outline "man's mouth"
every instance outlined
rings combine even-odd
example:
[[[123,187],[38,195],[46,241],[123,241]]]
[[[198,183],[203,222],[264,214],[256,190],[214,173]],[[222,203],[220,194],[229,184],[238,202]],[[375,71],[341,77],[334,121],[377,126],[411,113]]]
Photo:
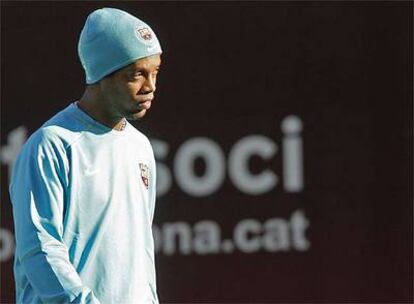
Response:
[[[145,100],[139,103],[140,108],[143,109],[148,110],[151,106],[152,99],[147,99],[149,100]]]

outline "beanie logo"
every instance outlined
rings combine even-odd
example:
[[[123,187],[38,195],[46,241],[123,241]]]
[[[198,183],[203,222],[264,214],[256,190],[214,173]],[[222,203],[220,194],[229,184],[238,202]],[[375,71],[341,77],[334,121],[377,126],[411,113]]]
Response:
[[[137,29],[136,30],[137,37],[141,39],[145,42],[149,42],[152,38],[152,36],[151,31],[147,28],[146,27],[142,27]]]

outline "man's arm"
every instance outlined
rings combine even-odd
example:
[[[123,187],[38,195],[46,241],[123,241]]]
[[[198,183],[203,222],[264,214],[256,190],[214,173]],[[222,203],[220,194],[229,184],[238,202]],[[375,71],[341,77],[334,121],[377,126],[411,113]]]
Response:
[[[16,163],[13,173],[10,188],[10,194],[13,207],[13,213],[15,226],[16,246],[16,258],[22,266],[24,272],[38,297],[45,303],[66,303],[70,302],[81,303],[99,303],[90,289],[83,285],[81,279],[69,259],[68,249],[62,240],[63,228],[64,204],[65,191],[67,184],[65,150],[62,143],[54,138],[54,134],[49,134],[39,130],[24,148]]]
[[[156,201],[156,192],[157,194],[156,187],[156,181],[157,177],[156,168],[156,163],[155,158],[153,152],[152,153],[151,162],[150,167],[151,165],[150,175],[151,173],[150,180],[150,184],[149,188],[150,192],[150,203],[151,209],[150,218],[151,224],[153,223]],[[151,146],[151,150],[152,152],[152,148]]]

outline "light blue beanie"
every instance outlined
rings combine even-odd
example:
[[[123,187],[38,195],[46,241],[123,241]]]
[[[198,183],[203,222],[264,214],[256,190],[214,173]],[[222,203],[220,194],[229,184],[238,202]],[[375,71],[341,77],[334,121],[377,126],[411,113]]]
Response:
[[[139,59],[153,55],[162,53],[161,47],[155,34],[147,24],[130,14],[118,9],[110,8],[104,8],[93,11],[88,17],[81,33],[78,45],[78,52],[81,62],[86,74],[86,84],[94,84],[107,75],[130,64]]]

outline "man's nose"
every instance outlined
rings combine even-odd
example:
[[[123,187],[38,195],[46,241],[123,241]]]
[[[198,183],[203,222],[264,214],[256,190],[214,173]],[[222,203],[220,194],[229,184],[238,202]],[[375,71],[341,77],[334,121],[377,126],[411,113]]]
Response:
[[[155,80],[150,76],[148,76],[143,86],[142,91],[145,93],[151,93],[155,91],[156,89]]]

